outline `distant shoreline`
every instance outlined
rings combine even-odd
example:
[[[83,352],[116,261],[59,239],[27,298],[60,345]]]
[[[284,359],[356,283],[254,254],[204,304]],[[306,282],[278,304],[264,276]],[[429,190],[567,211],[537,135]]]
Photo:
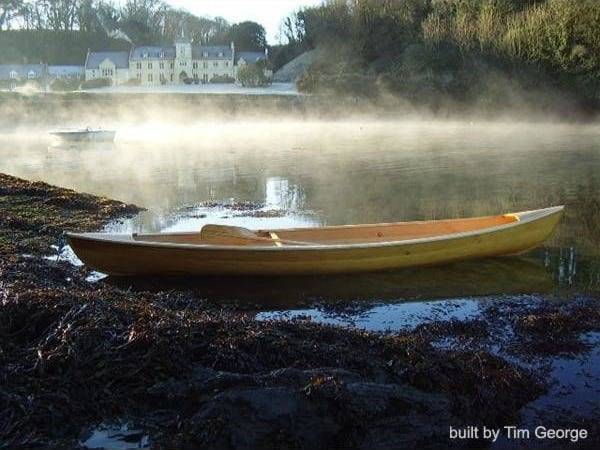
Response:
[[[157,86],[115,86],[91,89],[84,89],[73,91],[41,91],[15,90],[2,89],[0,92],[28,95],[51,94],[77,94],[81,93],[88,94],[160,94],[195,95],[249,95],[272,96],[304,96],[309,94],[299,93],[294,83],[283,83],[279,82],[265,87],[243,87],[233,84],[212,84]]]
[[[294,83],[273,83],[272,85],[264,87],[243,87],[233,84],[210,84],[188,85],[154,86],[114,86],[102,88],[90,89],[82,89],[81,92],[93,94],[117,93],[124,94],[210,94],[222,95],[224,94],[243,95],[288,95],[292,96],[305,95],[298,92]]]

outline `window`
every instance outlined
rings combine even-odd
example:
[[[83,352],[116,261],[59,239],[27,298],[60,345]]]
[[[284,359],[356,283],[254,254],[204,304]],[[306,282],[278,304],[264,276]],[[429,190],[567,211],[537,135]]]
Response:
[[[173,69],[174,69],[174,64],[172,61],[170,64],[170,68]]]
[[[148,81],[151,82],[153,81],[153,76],[152,74],[148,74]]]
[[[230,66],[229,65],[229,61],[226,61],[225,64],[226,67]]]
[[[28,72],[28,78],[30,79],[34,79],[36,77],[36,73],[32,70]]]
[[[213,61],[213,66],[216,67],[218,67],[218,63],[216,60],[214,63]]]
[[[202,56],[205,58],[209,57],[208,56],[208,52],[204,51],[206,52],[203,52]]]
[[[172,73],[170,76],[170,81],[173,82],[174,80],[174,76]]]
[[[112,77],[113,75],[113,69],[102,69],[102,77]]]
[[[204,69],[208,68],[208,63],[207,62],[203,62],[203,68],[206,68]]]
[[[140,70],[142,69],[142,63],[140,62],[139,61],[136,65],[137,69]]]
[[[161,51],[160,54],[160,58],[164,58],[165,56],[165,55],[164,51]]]
[[[199,63],[195,62],[193,64],[193,69],[197,69],[198,68],[198,64]]]
[[[16,71],[12,70],[10,73],[10,78],[13,79],[17,79],[18,77],[18,75]]]
[[[152,62],[148,62],[148,69],[153,69],[153,65]]]
[[[219,52],[218,55],[219,57],[223,57],[223,52]]]
[[[159,68],[162,69],[164,69],[164,63],[162,62],[159,63]]]

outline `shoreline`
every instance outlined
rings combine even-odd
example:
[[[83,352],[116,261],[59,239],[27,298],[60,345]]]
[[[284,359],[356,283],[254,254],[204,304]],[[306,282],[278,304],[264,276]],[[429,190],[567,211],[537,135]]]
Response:
[[[491,302],[476,318],[427,322],[397,333],[380,333],[318,324],[304,318],[258,320],[236,304],[215,304],[202,295],[203,288],[138,290],[105,282],[87,283],[87,271],[62,261],[44,259],[60,241],[62,230],[92,231],[111,220],[140,212],[137,206],[0,174],[0,343],[0,410],[9,412],[0,418],[0,445],[23,446],[38,444],[50,447],[75,446],[101,424],[123,421],[136,425],[155,447],[245,448],[249,446],[387,448],[392,444],[408,448],[452,444],[459,448],[472,446],[475,441],[448,441],[449,428],[473,426],[501,427],[518,423],[520,412],[552,391],[545,365],[557,358],[573,359],[591,357],[600,347],[600,309],[597,298],[586,296],[558,299],[550,295],[508,296],[506,301]],[[599,430],[593,428],[595,417],[582,424],[591,430],[585,445],[600,441]],[[568,425],[548,410],[548,424]],[[489,446],[489,441],[478,440],[478,446]]]
[[[351,120],[418,121],[457,121],[473,123],[559,124],[597,126],[600,115],[600,111],[576,112],[565,114],[559,110],[547,110],[541,105],[525,105],[519,109],[507,107],[483,107],[468,104],[460,105],[450,104],[443,108],[433,109],[426,105],[412,103],[401,96],[374,98],[326,93],[305,94],[299,93],[251,91],[211,92],[166,91],[130,88],[116,89],[109,88],[85,91],[59,92],[37,92],[25,93],[0,91],[0,110],[12,116],[16,110],[27,116],[29,124],[39,124],[42,117],[46,121],[48,112],[59,113],[51,118],[54,125],[83,120],[105,122],[107,117],[114,123],[135,117],[138,123],[160,118],[165,122],[188,123],[192,118],[197,121],[220,119],[281,121],[287,119],[307,121],[316,120],[328,120],[343,121]],[[16,125],[23,126],[17,119]]]

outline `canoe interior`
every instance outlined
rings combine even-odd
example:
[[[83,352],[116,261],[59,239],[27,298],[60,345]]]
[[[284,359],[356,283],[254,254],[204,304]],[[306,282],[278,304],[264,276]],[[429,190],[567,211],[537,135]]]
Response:
[[[275,233],[281,240],[301,241],[313,243],[320,245],[333,245],[366,243],[389,242],[425,238],[478,230],[509,224],[519,220],[518,216],[512,214],[476,218],[413,222],[404,222],[385,224],[340,226],[309,228],[262,230],[257,231],[257,236],[269,238],[270,233]],[[260,245],[273,246],[272,242],[267,241],[261,242],[224,237],[213,237],[208,241],[202,239],[200,232],[193,233],[169,233],[134,235],[134,241],[198,245],[208,245],[255,246]]]

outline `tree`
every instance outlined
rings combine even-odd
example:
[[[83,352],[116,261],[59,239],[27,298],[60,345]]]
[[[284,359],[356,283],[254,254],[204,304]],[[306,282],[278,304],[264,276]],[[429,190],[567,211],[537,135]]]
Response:
[[[238,79],[242,86],[247,87],[252,87],[265,86],[269,85],[271,80],[265,75],[265,64],[260,62],[256,64],[248,64],[243,66],[238,69]]]
[[[223,45],[233,41],[238,51],[260,51],[265,49],[267,45],[265,27],[255,22],[247,21],[232,25],[222,38],[217,38]]]
[[[120,12],[119,28],[125,32],[135,43],[142,42],[147,43],[159,40],[162,35],[163,29],[163,20],[168,6],[160,0],[127,0]]]
[[[162,23],[163,27],[162,32],[164,41],[171,42],[175,39],[180,36],[183,27],[191,39],[197,44],[203,44],[212,43],[217,36],[223,36],[229,29],[229,23],[223,19],[218,17],[213,19],[202,17],[198,17],[184,10],[167,8],[164,12]]]
[[[5,28],[9,30],[11,21],[18,16],[21,11],[23,7],[23,0],[0,0],[0,30]]]
[[[304,42],[305,38],[305,29],[303,17],[301,10],[300,10],[283,19],[279,29],[279,37],[287,39],[287,44],[293,45]]]

